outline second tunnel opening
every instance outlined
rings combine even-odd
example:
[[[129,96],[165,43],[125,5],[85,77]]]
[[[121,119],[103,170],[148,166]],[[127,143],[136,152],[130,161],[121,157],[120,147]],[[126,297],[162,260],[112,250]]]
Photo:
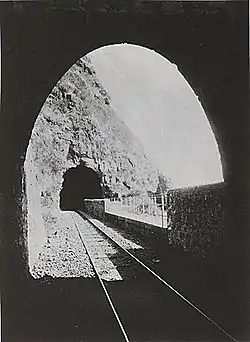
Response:
[[[65,172],[63,177],[64,179],[62,189],[60,193],[60,206],[61,210],[71,210],[84,209],[84,199],[92,199],[103,198],[103,190],[101,184],[101,176],[97,172],[90,168],[82,164],[81,164],[74,168],[71,168]]]

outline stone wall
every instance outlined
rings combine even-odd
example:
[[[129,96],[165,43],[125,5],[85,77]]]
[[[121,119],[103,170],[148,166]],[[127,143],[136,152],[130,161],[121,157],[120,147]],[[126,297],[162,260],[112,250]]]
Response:
[[[220,183],[210,185],[200,186],[181,189],[169,190],[168,195],[168,211],[169,229],[169,244],[175,247],[179,247],[185,250],[200,254],[201,255],[207,257],[220,246],[225,230],[225,187],[224,183]]]
[[[99,219],[103,221],[105,216],[105,200],[94,199],[92,200],[85,200],[84,203],[86,213],[90,214],[93,217]]]

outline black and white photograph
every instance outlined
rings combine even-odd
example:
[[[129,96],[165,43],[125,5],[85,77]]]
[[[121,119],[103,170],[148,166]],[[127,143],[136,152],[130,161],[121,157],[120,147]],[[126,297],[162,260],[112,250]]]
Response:
[[[250,341],[249,212],[249,50],[249,5],[247,0],[231,1],[77,0],[0,1],[1,74],[0,145],[1,159],[0,176],[1,342],[231,342]]]

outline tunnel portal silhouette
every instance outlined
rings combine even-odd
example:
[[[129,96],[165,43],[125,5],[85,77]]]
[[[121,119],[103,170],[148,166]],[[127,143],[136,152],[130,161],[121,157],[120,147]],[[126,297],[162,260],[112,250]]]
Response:
[[[65,172],[63,177],[64,179],[62,189],[60,195],[60,206],[61,210],[71,210],[84,209],[84,200],[86,199],[103,198],[103,192],[101,184],[101,176],[92,169],[87,167],[84,165],[80,165],[75,168],[71,168]]]

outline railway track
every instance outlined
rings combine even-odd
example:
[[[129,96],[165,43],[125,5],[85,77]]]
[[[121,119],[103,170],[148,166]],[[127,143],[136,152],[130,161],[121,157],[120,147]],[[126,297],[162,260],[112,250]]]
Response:
[[[79,215],[84,220],[90,224],[98,234],[109,241],[116,248],[120,255],[124,255],[126,259],[131,259],[133,263],[140,267],[147,276],[151,277],[151,281],[159,283],[164,286],[166,291],[170,292],[189,307],[191,311],[196,312],[199,316],[216,330],[217,330],[220,337],[217,341],[232,341],[236,342],[238,341],[214,321],[195,305],[191,302],[165,280],[132,253],[129,249],[125,247],[115,239],[106,231],[100,226],[96,224],[85,214],[79,211],[77,213],[71,214],[80,238],[85,249],[89,257],[92,266],[109,305],[123,337],[123,341],[130,342],[135,340],[131,338],[125,325],[119,314],[119,309],[113,300],[112,295],[108,289],[108,286],[103,277],[95,261],[96,257],[95,252],[90,248],[86,242],[86,239],[77,222],[75,215]]]

